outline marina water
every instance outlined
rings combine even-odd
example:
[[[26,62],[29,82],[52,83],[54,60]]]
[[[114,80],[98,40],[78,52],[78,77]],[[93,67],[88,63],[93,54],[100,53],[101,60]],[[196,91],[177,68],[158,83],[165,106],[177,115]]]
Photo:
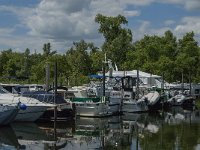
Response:
[[[111,150],[115,149],[120,150],[128,149],[133,150],[173,150],[177,149],[200,150],[200,110],[186,110],[180,107],[173,107],[169,111],[161,112],[163,111],[152,113],[142,113],[140,114],[134,113],[126,115],[98,118],[76,117],[67,121],[55,122],[41,122],[31,123],[15,122],[8,126],[4,126],[0,128],[0,149],[10,150],[11,149],[35,149],[39,150],[56,149],[82,150],[95,149]]]

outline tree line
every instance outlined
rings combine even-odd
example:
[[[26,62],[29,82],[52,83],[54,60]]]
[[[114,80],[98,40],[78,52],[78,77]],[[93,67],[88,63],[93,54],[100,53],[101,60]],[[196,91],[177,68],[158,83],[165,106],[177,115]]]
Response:
[[[182,75],[184,75],[184,82],[189,82],[191,77],[192,82],[200,82],[200,48],[197,41],[195,39],[195,32],[187,32],[183,37],[179,39],[170,31],[166,31],[163,36],[153,35],[146,35],[141,39],[133,43],[133,35],[130,29],[127,28],[128,21],[124,16],[120,15],[113,17],[97,14],[94,21],[99,24],[98,32],[104,36],[104,43],[99,47],[95,46],[93,42],[86,42],[82,40],[73,43],[73,44],[69,50],[68,48],[64,54],[58,54],[56,50],[52,50],[51,43],[44,43],[42,53],[31,53],[28,48],[23,52],[16,52],[11,49],[0,51],[0,82],[7,83],[11,82],[14,83],[32,83],[45,84],[45,67],[48,63],[50,67],[50,82],[53,82],[54,70],[54,64],[56,60],[58,64],[58,83],[66,85],[81,85],[89,81],[88,74],[96,74],[97,72],[102,70],[102,63],[105,54],[110,59],[118,66],[119,70],[129,70],[138,69],[150,73],[160,75],[164,74],[165,80],[171,82],[181,81]]]

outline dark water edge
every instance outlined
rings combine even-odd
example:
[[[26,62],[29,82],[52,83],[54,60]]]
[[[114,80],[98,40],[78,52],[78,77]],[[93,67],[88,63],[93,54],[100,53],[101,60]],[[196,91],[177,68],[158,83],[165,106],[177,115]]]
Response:
[[[77,117],[64,122],[22,123],[13,123],[9,126],[0,127],[0,149],[6,150],[15,149],[34,149],[41,150],[62,149],[77,150],[81,149],[84,150],[93,149],[114,150],[112,149],[121,150],[200,150],[200,110],[188,110],[176,107],[164,112],[160,112],[136,114],[131,114],[101,118],[95,118]]]

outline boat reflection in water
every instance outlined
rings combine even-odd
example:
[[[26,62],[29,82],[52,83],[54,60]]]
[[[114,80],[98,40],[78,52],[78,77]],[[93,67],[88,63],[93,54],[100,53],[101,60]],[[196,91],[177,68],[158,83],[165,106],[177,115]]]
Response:
[[[77,140],[76,142],[79,143],[80,147],[80,149],[121,149],[122,147],[121,143],[122,135],[121,116],[113,116],[115,117],[103,118],[77,118],[76,123],[74,138],[75,136]]]
[[[162,149],[162,150],[175,149],[192,149],[196,150],[200,149],[200,143],[199,145],[200,135],[200,113],[199,111],[195,111],[185,110],[181,108],[176,107],[171,110],[172,111],[162,113],[153,122],[158,124],[157,125],[158,129],[156,133],[150,132],[143,132],[142,136],[139,136],[139,143],[141,147],[141,149],[153,149],[157,150]],[[151,118],[154,117],[153,115]]]
[[[33,123],[12,123],[11,126],[14,131],[19,145],[21,149],[44,149],[46,143],[54,143],[54,141],[53,137],[47,135],[44,131],[39,128],[37,124]]]
[[[80,150],[97,149],[112,150],[114,149],[119,150],[123,149],[140,150],[155,150],[188,149],[192,149],[196,150],[200,149],[200,111],[196,110],[194,111],[184,110],[178,107],[167,112],[161,112],[150,114],[146,113],[138,114],[131,114],[127,115],[102,118],[96,118],[76,117],[75,119],[63,122],[34,123],[12,123],[10,127],[0,127],[0,148],[5,149],[35,149],[39,150],[54,149],[68,149],[75,150],[82,149]]]
[[[18,142],[14,131],[13,130],[10,126],[4,126],[6,127],[1,127],[0,130],[0,149],[8,149],[10,150],[19,148],[20,146]]]

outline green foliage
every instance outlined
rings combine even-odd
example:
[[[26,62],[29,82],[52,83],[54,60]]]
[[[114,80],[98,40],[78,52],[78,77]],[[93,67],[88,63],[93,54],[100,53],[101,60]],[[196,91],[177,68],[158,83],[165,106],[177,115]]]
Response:
[[[126,28],[128,21],[124,16],[120,15],[114,17],[97,14],[94,21],[100,25],[98,30],[103,36],[105,40],[101,47],[101,50],[92,43],[88,43],[83,40],[78,42],[74,42],[72,47],[66,50],[66,54],[58,54],[52,47],[50,43],[45,43],[43,46],[42,53],[31,53],[28,48],[23,52],[13,52],[12,49],[4,50],[0,52],[0,82],[14,82],[45,83],[45,67],[48,63],[50,67],[50,83],[53,83],[54,77],[54,70],[55,62],[58,62],[58,83],[68,85],[80,85],[89,82],[88,75],[90,74],[94,74],[102,70],[102,62],[106,53],[107,58],[118,65],[119,70],[128,70],[139,69],[154,74],[161,75],[164,73],[165,80],[169,82],[180,81],[182,73],[184,74],[185,83],[189,81],[189,74],[191,74],[193,82],[200,82],[200,49],[197,42],[194,38],[194,32],[186,33],[182,38],[178,39],[175,37],[171,31],[166,31],[163,36],[150,35],[146,35],[141,39],[133,44],[132,39],[132,33],[130,29]],[[15,80],[17,79],[23,79],[21,80]]]
[[[126,54],[132,47],[132,34],[130,29],[123,28],[122,25],[124,25],[128,24],[128,22],[124,16],[119,15],[115,17],[110,17],[104,16],[100,14],[97,14],[95,21],[100,24],[99,31],[101,33],[102,33],[105,39],[105,43],[102,45],[102,49],[104,53],[106,53],[109,58],[119,66],[119,68],[122,68],[123,63],[126,62]]]

